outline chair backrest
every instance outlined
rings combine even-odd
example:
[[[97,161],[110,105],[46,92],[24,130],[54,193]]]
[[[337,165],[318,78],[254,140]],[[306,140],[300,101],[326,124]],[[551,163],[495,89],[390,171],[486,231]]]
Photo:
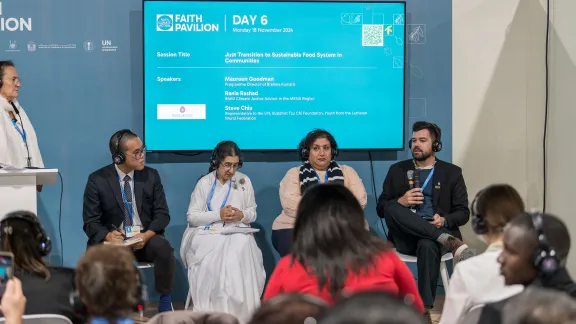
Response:
[[[474,324],[478,323],[481,314],[483,310],[483,305],[481,305],[473,308],[460,319],[462,320],[457,323],[461,324]]]
[[[71,320],[64,316],[56,314],[37,314],[33,315],[23,315],[22,320],[22,324],[72,324]],[[4,323],[6,322],[4,317],[0,317],[0,323]]]

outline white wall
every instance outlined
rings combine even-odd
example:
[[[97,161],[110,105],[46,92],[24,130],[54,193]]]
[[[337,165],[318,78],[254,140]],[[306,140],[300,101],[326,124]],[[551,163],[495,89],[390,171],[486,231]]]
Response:
[[[572,252],[568,259],[568,268],[572,274],[576,276],[576,218],[574,198],[576,182],[575,170],[576,148],[574,137],[576,126],[576,34],[576,22],[574,18],[576,11],[576,0],[552,0],[551,6],[552,25],[550,41],[550,103],[548,131],[547,168],[548,172],[547,191],[547,211],[555,214],[563,219],[566,223],[572,236]]]
[[[471,201],[477,191],[492,183],[508,183],[514,186],[524,198],[528,208],[541,208],[543,197],[542,189],[543,159],[542,139],[545,92],[544,88],[545,9],[544,0],[453,0],[453,161],[463,169]],[[474,235],[468,223],[463,232],[465,241],[482,252],[485,247]],[[572,91],[576,94],[576,86]],[[563,0],[568,2],[576,0]]]

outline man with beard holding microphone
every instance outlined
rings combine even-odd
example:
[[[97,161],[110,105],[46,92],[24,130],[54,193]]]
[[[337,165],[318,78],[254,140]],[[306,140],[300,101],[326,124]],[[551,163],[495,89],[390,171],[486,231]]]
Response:
[[[389,232],[389,239],[394,242],[398,252],[417,256],[418,288],[426,309],[425,314],[431,324],[430,311],[433,305],[436,293],[441,257],[444,253],[451,252],[456,263],[475,255],[463,242],[459,227],[464,225],[469,221],[468,195],[461,168],[455,165],[436,159],[436,153],[442,150],[441,129],[433,123],[419,121],[414,123],[412,137],[408,143],[414,159],[397,162],[390,167],[384,182],[383,191],[378,200],[377,212],[380,217],[385,219]]]

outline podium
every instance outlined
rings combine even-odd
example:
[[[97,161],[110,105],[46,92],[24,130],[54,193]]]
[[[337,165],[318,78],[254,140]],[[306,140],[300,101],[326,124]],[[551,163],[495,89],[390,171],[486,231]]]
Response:
[[[37,215],[37,185],[53,184],[56,183],[58,171],[57,169],[0,169],[0,220],[8,213],[18,210],[25,210],[33,212]]]

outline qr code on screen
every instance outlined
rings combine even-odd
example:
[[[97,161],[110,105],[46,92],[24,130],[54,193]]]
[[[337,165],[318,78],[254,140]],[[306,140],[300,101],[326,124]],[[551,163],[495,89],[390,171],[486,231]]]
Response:
[[[362,27],[362,46],[384,46],[384,25],[374,24],[363,24]]]

